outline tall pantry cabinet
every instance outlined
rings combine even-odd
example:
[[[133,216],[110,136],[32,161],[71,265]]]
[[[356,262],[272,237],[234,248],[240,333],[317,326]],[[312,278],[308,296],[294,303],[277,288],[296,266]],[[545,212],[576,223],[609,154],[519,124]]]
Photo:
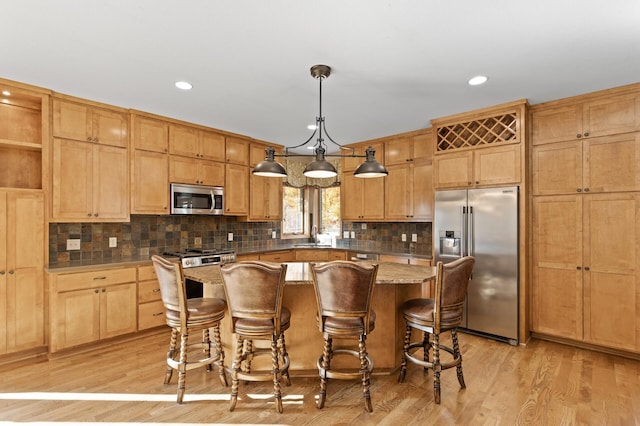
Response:
[[[532,331],[537,334],[625,351],[640,352],[640,85],[634,85],[538,105],[531,108],[533,221],[532,236]]]
[[[42,183],[43,169],[42,158],[47,156],[47,144],[42,143],[49,139],[49,91],[35,87],[0,79],[0,356],[19,352],[37,350],[45,346],[44,321],[44,296],[43,273],[46,260],[46,240],[44,195]]]

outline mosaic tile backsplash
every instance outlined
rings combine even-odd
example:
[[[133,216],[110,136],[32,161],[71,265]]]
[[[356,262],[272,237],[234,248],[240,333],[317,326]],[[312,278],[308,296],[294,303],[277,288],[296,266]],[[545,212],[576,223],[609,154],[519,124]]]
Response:
[[[217,216],[174,216],[132,215],[130,223],[50,223],[49,228],[49,258],[51,264],[59,264],[74,261],[109,261],[124,258],[136,258],[196,247],[210,249],[230,248],[240,252],[274,248],[291,244],[291,240],[280,240],[281,226],[280,221],[255,223],[239,222],[235,217]],[[339,240],[339,246],[374,250],[378,249],[408,251],[424,254],[431,254],[431,223],[367,223],[364,230],[361,223],[343,222],[343,231],[355,232],[355,239]],[[67,239],[81,239],[80,250],[66,250]],[[109,248],[109,237],[117,238],[117,247]],[[418,235],[418,243],[410,243],[412,233]],[[234,233],[234,242],[228,242],[227,238],[228,233]],[[401,242],[401,236],[405,232],[408,242]],[[276,232],[278,239],[271,239],[272,231]],[[201,239],[201,244],[196,244],[196,238]]]

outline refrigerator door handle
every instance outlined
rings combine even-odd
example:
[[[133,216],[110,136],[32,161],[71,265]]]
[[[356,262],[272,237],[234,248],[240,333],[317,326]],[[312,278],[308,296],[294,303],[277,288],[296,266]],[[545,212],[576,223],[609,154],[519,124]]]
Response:
[[[464,257],[466,255],[467,245],[467,206],[461,206],[461,217],[460,215],[461,223],[461,240],[460,245],[461,243],[460,257]]]
[[[468,245],[467,250],[467,254],[471,256],[473,256],[474,255],[473,250],[473,237],[474,233],[473,224],[474,219],[473,216],[473,207],[469,205],[468,210],[468,216],[467,225],[468,223],[467,242]]]

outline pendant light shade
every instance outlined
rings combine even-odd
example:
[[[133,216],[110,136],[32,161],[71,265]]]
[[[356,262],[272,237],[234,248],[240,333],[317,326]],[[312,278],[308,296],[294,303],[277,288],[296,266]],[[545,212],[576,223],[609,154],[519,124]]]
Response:
[[[366,160],[354,171],[354,176],[362,178],[370,178],[383,177],[388,175],[388,172],[384,166],[376,161],[374,156],[376,151],[370,146],[365,151]]]
[[[253,171],[255,175],[271,177],[287,177],[286,169],[279,163],[275,161],[275,157],[315,157],[306,167],[303,174],[311,178],[329,178],[338,175],[335,167],[324,158],[327,157],[364,157],[366,161],[356,169],[353,176],[365,178],[382,177],[389,175],[387,169],[375,160],[375,151],[371,146],[366,150],[364,155],[358,155],[353,148],[343,146],[333,140],[328,134],[325,127],[325,119],[322,114],[322,81],[330,76],[331,68],[326,65],[315,65],[310,68],[311,76],[319,80],[319,114],[316,118],[316,124],[313,134],[303,143],[299,145],[285,148],[284,154],[276,154],[273,147],[267,147],[265,160],[257,164]],[[296,149],[308,144],[317,135],[313,155],[289,153],[289,149]],[[327,154],[324,142],[323,134],[336,146],[337,150],[350,150],[352,154]]]
[[[285,177],[287,176],[285,168],[279,163],[275,161],[275,149],[272,147],[267,147],[265,150],[266,153],[265,160],[257,164],[253,172],[254,175],[262,176],[267,177]]]

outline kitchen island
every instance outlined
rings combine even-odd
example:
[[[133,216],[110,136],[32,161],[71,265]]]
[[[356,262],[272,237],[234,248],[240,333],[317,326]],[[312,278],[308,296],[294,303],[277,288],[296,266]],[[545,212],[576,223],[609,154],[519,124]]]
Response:
[[[405,330],[405,325],[400,308],[403,302],[409,299],[431,295],[430,282],[435,276],[435,268],[430,266],[408,265],[389,263],[380,263],[373,295],[372,307],[376,314],[376,326],[367,339],[367,349],[374,363],[374,374],[394,372],[400,366]],[[316,322],[316,303],[309,262],[292,262],[287,264],[286,284],[283,303],[291,312],[291,327],[285,332],[287,347],[291,360],[290,371],[293,376],[317,376],[316,362],[323,350],[323,339]],[[220,267],[214,265],[195,268],[188,268],[184,270],[186,278],[203,283],[205,296],[225,298]],[[221,326],[222,338],[227,360],[225,362],[229,368],[233,352],[233,339],[229,318],[225,317]],[[357,366],[351,359],[335,359],[337,367],[342,362],[348,362],[350,367]],[[340,340],[334,340],[335,348],[340,347]]]

